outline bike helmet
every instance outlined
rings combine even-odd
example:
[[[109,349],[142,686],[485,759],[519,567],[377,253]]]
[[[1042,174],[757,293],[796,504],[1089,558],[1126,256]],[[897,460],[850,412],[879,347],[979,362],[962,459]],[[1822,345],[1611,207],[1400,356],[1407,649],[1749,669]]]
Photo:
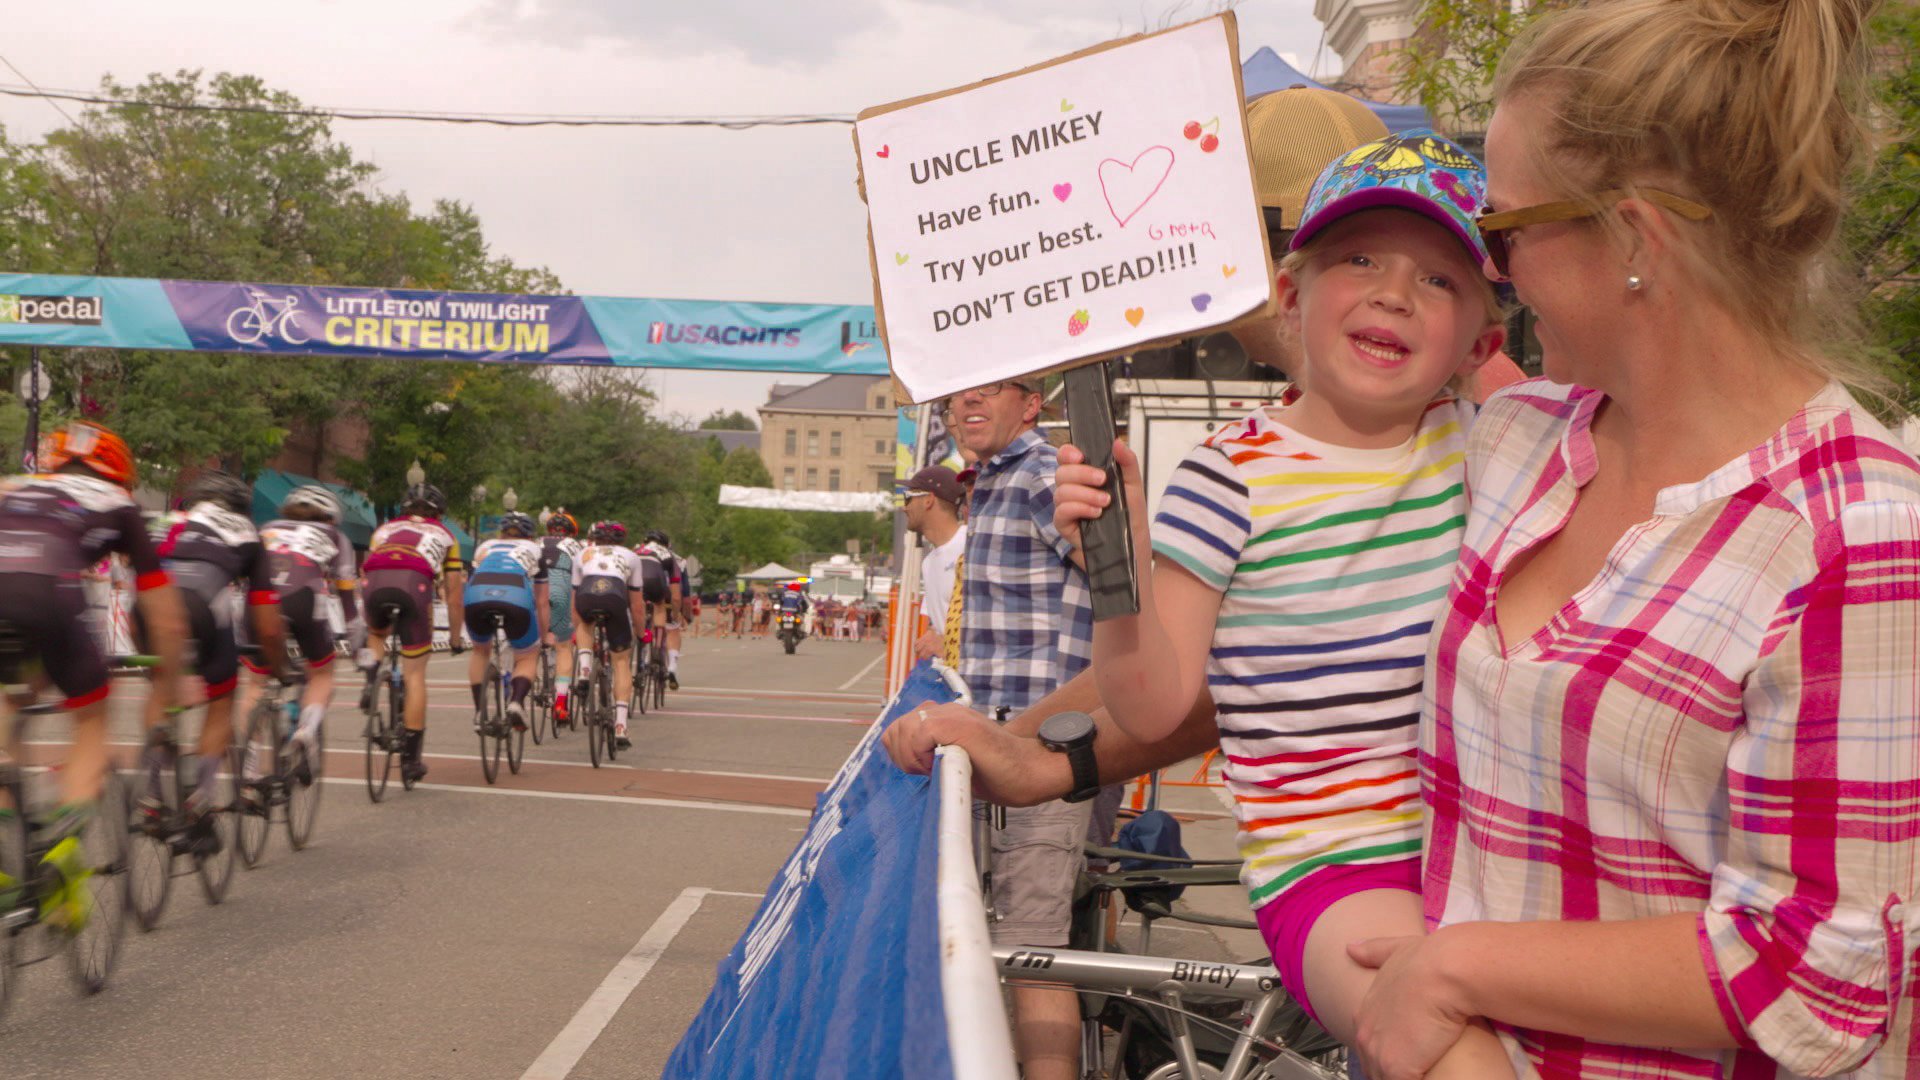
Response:
[[[649,530],[646,534],[646,539],[650,542],[658,545],[663,548],[670,548],[670,544],[668,536],[663,531],[657,530]]]
[[[315,515],[332,524],[338,525],[343,520],[343,511],[340,501],[331,490],[319,484],[308,484],[295,489],[286,496],[280,505],[279,512],[284,517],[294,517],[300,511]]]
[[[522,512],[510,511],[503,516],[500,526],[500,532],[503,537],[526,538],[534,537],[536,530],[536,524],[531,516]]]
[[[48,472],[57,471],[71,463],[79,463],[97,475],[130,491],[134,481],[134,460],[126,442],[107,428],[87,421],[77,420],[51,433],[43,439],[39,451],[39,468]]]
[[[445,515],[447,503],[444,494],[435,486],[429,483],[411,485],[406,491],[401,502],[401,509],[407,513],[438,517]]]
[[[589,530],[589,538],[596,542],[618,544],[624,542],[626,535],[626,528],[621,522],[604,520],[593,523]]]
[[[563,510],[552,514],[547,520],[546,529],[549,534],[562,534],[571,537],[579,535],[579,526],[577,520]]]
[[[212,503],[236,514],[246,515],[251,512],[252,486],[243,480],[226,472],[211,469],[196,476],[186,489],[184,505],[189,508],[205,503]]]

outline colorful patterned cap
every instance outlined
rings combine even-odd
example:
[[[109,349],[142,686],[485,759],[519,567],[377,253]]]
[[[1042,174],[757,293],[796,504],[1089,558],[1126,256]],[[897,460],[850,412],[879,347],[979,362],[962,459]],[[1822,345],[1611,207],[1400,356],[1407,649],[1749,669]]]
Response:
[[[1319,175],[1307,197],[1301,223],[1289,246],[1297,251],[1331,223],[1360,210],[1389,207],[1418,212],[1447,227],[1462,241],[1478,264],[1487,258],[1486,248],[1473,219],[1487,199],[1485,171],[1480,162],[1458,144],[1425,129],[1394,133],[1385,139],[1359,147],[1335,159]]]

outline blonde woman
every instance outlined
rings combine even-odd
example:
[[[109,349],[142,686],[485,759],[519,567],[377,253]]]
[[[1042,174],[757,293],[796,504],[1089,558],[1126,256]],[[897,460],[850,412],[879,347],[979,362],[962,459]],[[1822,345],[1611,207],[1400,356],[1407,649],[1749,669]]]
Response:
[[[1610,0],[1547,17],[1502,63],[1487,144],[1490,261],[1539,317],[1547,377],[1504,390],[1480,413],[1469,448],[1466,547],[1430,650],[1419,763],[1430,816],[1423,889],[1431,935],[1358,943],[1350,955],[1381,970],[1362,1006],[1357,1041],[1374,1080],[1420,1077],[1475,1015],[1491,1021],[1516,1061],[1551,1077],[1910,1077],[1920,893],[1920,468],[1846,388],[1871,381],[1845,365],[1831,251],[1864,134],[1851,105],[1870,0]]]

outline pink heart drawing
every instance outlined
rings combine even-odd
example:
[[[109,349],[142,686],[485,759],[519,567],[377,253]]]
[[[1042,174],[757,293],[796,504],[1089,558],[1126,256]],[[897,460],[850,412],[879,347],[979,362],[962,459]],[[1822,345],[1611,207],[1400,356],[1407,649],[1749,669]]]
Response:
[[[1064,202],[1068,199],[1072,191],[1072,183],[1061,183],[1053,186],[1053,193],[1058,201]]]
[[[1098,173],[1104,196],[1110,213],[1122,228],[1157,194],[1170,174],[1175,158],[1174,152],[1166,146],[1153,146],[1144,150],[1129,163],[1110,158],[1100,162]]]

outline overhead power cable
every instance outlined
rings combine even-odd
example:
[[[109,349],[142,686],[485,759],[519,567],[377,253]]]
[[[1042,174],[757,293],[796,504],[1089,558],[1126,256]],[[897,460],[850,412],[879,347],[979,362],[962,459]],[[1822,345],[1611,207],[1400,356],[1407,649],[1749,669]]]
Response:
[[[319,118],[348,121],[395,121],[511,127],[672,127],[741,130],[763,127],[852,125],[854,116],[830,114],[800,114],[745,116],[655,116],[456,112],[370,108],[292,107],[200,101],[162,101],[71,90],[41,88],[30,83],[26,85],[0,84],[0,95],[43,98],[51,104],[58,100],[89,104],[190,112],[248,113]]]

